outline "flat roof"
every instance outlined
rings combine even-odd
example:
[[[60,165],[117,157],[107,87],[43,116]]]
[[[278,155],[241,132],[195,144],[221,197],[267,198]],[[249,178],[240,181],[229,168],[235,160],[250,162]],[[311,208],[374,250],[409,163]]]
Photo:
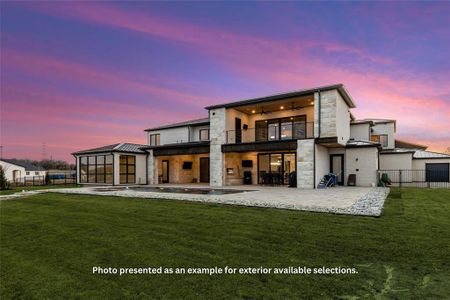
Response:
[[[345,88],[343,84],[337,84],[331,85],[318,87],[307,89],[294,91],[266,96],[262,97],[254,98],[243,100],[220,104],[208,106],[204,108],[209,110],[219,108],[230,108],[235,107],[252,104],[256,104],[263,103],[271,101],[302,96],[315,93],[321,91],[338,90],[344,100],[350,108],[356,107],[351,97]]]
[[[169,124],[151,128],[146,129],[143,131],[151,131],[167,129],[180,127],[189,126],[194,126],[207,125],[210,123],[209,118],[204,118],[191,120],[180,122]]]

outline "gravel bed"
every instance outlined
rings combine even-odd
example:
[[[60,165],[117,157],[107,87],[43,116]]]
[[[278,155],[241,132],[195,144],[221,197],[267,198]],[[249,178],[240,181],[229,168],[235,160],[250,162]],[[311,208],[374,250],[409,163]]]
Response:
[[[313,205],[305,205],[300,199],[285,201],[274,197],[269,199],[260,196],[263,191],[248,191],[239,194],[217,195],[198,195],[174,193],[143,192],[124,189],[115,191],[101,191],[81,188],[75,189],[70,189],[52,190],[51,192],[63,193],[82,194],[125,197],[136,198],[145,198],[160,199],[189,201],[247,206],[254,207],[261,207],[318,212],[353,215],[368,216],[380,216],[386,198],[389,193],[389,189],[377,187],[371,188],[350,206],[344,208],[340,207]],[[310,190],[311,194],[317,192],[316,190]]]

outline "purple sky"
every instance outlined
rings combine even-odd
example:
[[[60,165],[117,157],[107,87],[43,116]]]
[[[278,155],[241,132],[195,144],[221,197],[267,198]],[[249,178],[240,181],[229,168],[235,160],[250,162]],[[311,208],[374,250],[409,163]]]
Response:
[[[450,144],[450,2],[351,3],[347,2],[220,3],[86,2],[1,2],[1,143],[4,157],[42,159],[42,142],[46,143],[47,158],[73,160],[70,153],[74,151],[119,142],[146,143],[143,129],[157,125],[207,116],[205,105],[336,83],[344,83],[358,106],[352,113],[358,118],[396,118],[398,138],[429,145],[431,150],[444,151]]]

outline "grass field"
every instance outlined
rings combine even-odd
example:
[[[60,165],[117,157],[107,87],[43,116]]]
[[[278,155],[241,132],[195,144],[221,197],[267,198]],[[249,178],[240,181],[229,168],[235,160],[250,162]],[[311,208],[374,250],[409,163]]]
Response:
[[[0,195],[8,195],[20,192],[24,191],[22,190],[29,191],[45,189],[65,188],[71,188],[78,187],[78,185],[72,184],[70,185],[53,185],[33,186],[22,186],[14,187],[10,189],[2,190],[0,190]]]
[[[379,299],[450,299],[450,235],[450,190],[411,189],[391,192],[380,218],[347,216],[260,208],[251,208],[162,200],[150,200],[78,195],[42,194],[19,200],[1,202],[1,255],[1,299],[20,298],[101,298],[105,299],[142,298],[185,298],[189,299],[256,298],[356,299],[360,298]],[[359,274],[351,275],[129,275],[92,275],[92,266],[115,267],[139,267],[156,266],[179,267],[231,267],[338,266],[357,268]]]

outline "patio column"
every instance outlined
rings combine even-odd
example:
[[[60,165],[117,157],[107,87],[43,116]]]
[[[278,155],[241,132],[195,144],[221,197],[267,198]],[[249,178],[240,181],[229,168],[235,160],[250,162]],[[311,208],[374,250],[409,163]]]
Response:
[[[157,169],[158,169],[157,164],[157,160],[155,156],[154,155],[153,150],[147,150],[148,154],[147,159],[147,176],[148,180],[147,183],[150,184],[158,184],[158,180]]]
[[[314,139],[308,139],[304,140],[298,140],[297,151],[297,188],[314,188]]]
[[[217,108],[209,111],[210,119],[210,186],[224,186],[224,155],[221,146],[226,143],[226,108]]]

